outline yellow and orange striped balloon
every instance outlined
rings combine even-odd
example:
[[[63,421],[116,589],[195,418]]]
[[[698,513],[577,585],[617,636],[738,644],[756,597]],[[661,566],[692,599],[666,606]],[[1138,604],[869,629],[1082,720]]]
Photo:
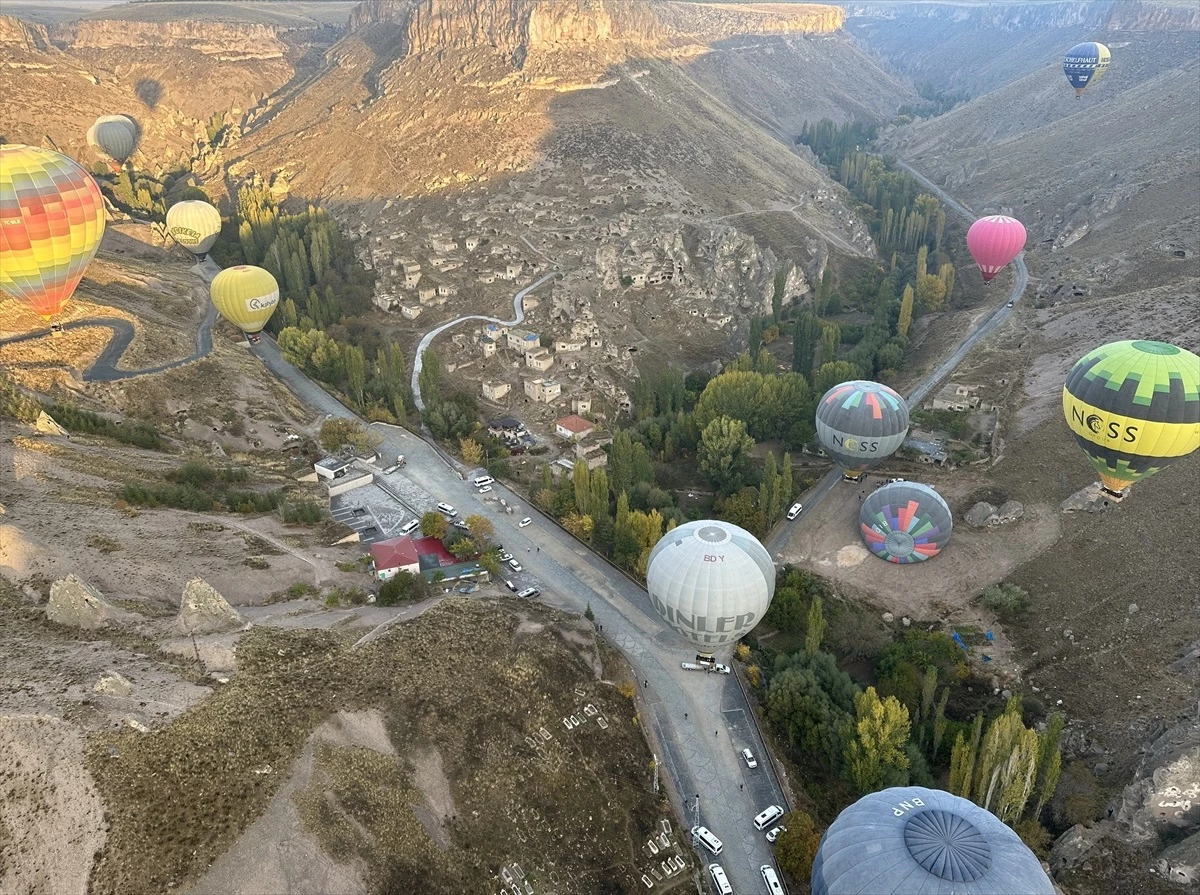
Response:
[[[19,301],[46,319],[54,318],[72,295],[100,244],[105,225],[105,212],[101,191],[92,177],[75,161],[60,153],[24,145],[0,145],[0,292]]]

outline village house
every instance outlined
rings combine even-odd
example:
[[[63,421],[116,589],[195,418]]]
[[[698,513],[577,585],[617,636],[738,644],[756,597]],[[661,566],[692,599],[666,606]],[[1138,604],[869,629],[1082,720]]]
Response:
[[[335,458],[324,458],[314,463],[314,470],[319,478],[330,480],[343,477],[347,474],[349,467],[348,461]]]
[[[587,344],[585,340],[565,339],[560,339],[555,341],[554,346],[555,353],[574,352],[582,351]]]
[[[449,284],[441,284],[436,287],[438,297],[439,296],[448,297],[457,294],[457,287]]]
[[[601,444],[597,443],[589,444],[577,444],[575,450],[577,459],[583,459],[589,470],[593,471],[598,468],[606,466],[608,457]]]
[[[433,251],[442,254],[447,254],[457,250],[457,245],[456,241],[443,235],[433,235],[430,240],[430,244]]]
[[[494,402],[498,402],[510,393],[510,387],[509,383],[500,381],[492,381],[484,380],[482,383],[482,394],[485,399]]]
[[[524,353],[528,352],[540,347],[540,337],[535,333],[527,331],[517,330],[512,330],[507,333],[507,347],[514,350]]]
[[[522,273],[524,267],[523,262],[507,263],[505,271],[504,278],[509,281],[516,280]]]
[[[478,247],[481,241],[479,236],[471,235],[473,236],[467,236],[464,241],[464,245],[467,251],[472,251]]]
[[[580,416],[573,414],[556,420],[556,433],[562,438],[574,441],[580,440],[594,430],[593,424]]]
[[[422,287],[418,290],[418,299],[421,304],[429,304],[437,297],[437,291],[435,287],[431,285],[428,286]]]
[[[949,383],[941,389],[933,398],[930,405],[933,410],[938,411],[947,410],[957,412],[964,412],[978,408],[981,399],[975,393],[979,387]]]
[[[580,396],[572,398],[571,405],[573,414],[581,415],[591,413],[592,401],[590,397]]]
[[[524,391],[527,396],[536,402],[550,404],[561,396],[561,384],[555,380],[538,378],[524,381]]]
[[[407,305],[403,304],[399,307],[401,315],[407,319],[415,319],[421,314],[423,309],[418,305]]]
[[[553,366],[554,358],[552,354],[545,348],[540,347],[534,350],[529,351],[525,355],[525,360],[526,366],[539,372],[545,372]]]
[[[482,347],[482,353],[484,358],[492,357],[496,351],[496,345],[495,340],[487,336],[480,336],[480,343]]]
[[[489,420],[487,426],[488,435],[505,440],[513,440],[526,431],[526,427],[517,419],[510,417]]]

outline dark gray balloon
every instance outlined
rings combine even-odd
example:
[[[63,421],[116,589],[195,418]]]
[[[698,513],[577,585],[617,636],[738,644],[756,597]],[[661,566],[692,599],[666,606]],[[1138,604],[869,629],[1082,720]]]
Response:
[[[857,474],[876,466],[893,453],[903,444],[909,428],[909,413],[904,398],[887,386],[873,381],[859,380],[840,383],[826,392],[816,407],[816,426],[818,439],[826,453],[849,473]]]
[[[986,810],[951,793],[919,787],[895,787],[867,795],[841,812],[822,838],[811,872],[812,895],[1014,895],[1054,895],[1054,887],[1039,861],[1012,829]]]

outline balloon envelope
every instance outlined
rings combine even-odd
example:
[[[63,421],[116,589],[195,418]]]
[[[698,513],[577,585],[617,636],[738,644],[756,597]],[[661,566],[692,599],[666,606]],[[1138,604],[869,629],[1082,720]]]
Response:
[[[860,532],[866,545],[876,556],[898,564],[920,562],[938,554],[949,540],[953,526],[952,515],[948,506],[939,494],[927,485],[913,482],[893,482],[879,488],[864,500],[860,510]]]
[[[201,200],[188,200],[173,204],[166,214],[166,226],[168,232],[176,242],[197,256],[205,255],[218,237],[221,229],[222,223],[219,211],[209,203]]]
[[[647,569],[647,589],[654,607],[671,628],[695,645],[701,652],[709,653],[724,645],[736,642],[756,625],[767,611],[775,591],[775,567],[765,547],[751,534],[738,526],[715,520],[699,520],[684,524],[665,534],[651,551]]]
[[[57,314],[74,292],[100,244],[105,225],[104,203],[98,185],[81,165],[60,153],[23,145],[0,145],[0,276],[0,292],[18,300],[47,320]]]
[[[1055,889],[1038,860],[1016,833],[988,811],[951,793],[919,787],[896,787],[869,794],[843,810],[823,835],[811,870],[811,895],[997,895],[1054,895]]]
[[[90,146],[104,159],[121,164],[131,155],[136,147],[138,137],[136,124],[127,116],[119,115],[112,115],[99,117],[88,130],[87,139]]]
[[[1026,241],[1026,231],[1023,225],[1014,218],[1002,215],[991,215],[976,220],[969,229],[967,236],[968,249],[980,270],[985,281],[990,281],[1022,251]]]
[[[816,424],[818,438],[824,450],[847,472],[858,473],[878,465],[902,445],[909,429],[909,412],[905,400],[891,388],[876,382],[859,380],[840,383],[829,390],[817,405]]]
[[[1111,55],[1109,50],[1105,45],[1095,42],[1085,42],[1076,45],[1067,52],[1062,60],[1064,73],[1077,95],[1081,95],[1088,86],[1099,81],[1110,64]]]
[[[276,280],[270,273],[262,268],[248,265],[240,265],[221,271],[213,280],[210,286],[210,294],[213,302],[223,317],[247,333],[252,335],[261,331],[277,307],[279,299],[279,292]]]
[[[1096,348],[1082,357],[1069,372],[1063,391],[1063,410],[1068,426],[1100,475],[1101,482],[1109,491],[1118,492],[1200,447],[1200,356],[1165,342],[1137,340],[1113,342]]]

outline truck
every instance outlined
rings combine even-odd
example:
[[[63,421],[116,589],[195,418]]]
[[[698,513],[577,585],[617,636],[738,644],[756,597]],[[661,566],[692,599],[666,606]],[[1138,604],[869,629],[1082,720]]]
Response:
[[[699,664],[688,662],[681,662],[681,668],[685,670],[704,670],[703,666]]]

